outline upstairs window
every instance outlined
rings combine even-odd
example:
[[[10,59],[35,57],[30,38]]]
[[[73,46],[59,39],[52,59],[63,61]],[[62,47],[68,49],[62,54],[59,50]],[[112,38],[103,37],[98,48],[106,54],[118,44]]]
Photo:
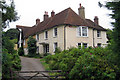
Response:
[[[77,34],[78,36],[87,37],[88,35],[88,27],[84,26],[79,26],[77,29]]]
[[[53,37],[57,37],[57,28],[54,28],[53,31]]]
[[[45,39],[48,39],[48,31],[45,31]]]
[[[97,37],[101,37],[101,31],[97,30]]]
[[[38,42],[39,38],[39,34],[36,35],[36,39]]]

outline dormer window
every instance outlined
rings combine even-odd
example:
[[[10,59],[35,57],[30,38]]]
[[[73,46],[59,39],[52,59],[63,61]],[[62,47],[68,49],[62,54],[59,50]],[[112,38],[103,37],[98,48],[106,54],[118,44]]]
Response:
[[[88,35],[88,27],[84,26],[79,26],[77,29],[77,35],[83,37],[87,37]]]
[[[101,31],[97,30],[97,37],[101,37]]]
[[[53,37],[57,37],[57,28],[54,28],[53,31]]]
[[[45,31],[45,39],[48,39],[48,31]]]

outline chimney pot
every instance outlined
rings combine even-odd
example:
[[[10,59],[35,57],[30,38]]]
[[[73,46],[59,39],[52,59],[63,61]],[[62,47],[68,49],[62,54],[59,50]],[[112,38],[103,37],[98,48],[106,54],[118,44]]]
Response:
[[[40,23],[40,19],[38,17],[36,20],[36,25]]]
[[[94,19],[94,24],[95,22],[98,26],[99,24],[99,20],[97,16],[95,16]]]
[[[48,12],[45,11],[44,18],[44,20],[48,19],[49,15],[48,16]]]
[[[55,14],[55,13],[52,9],[51,16],[52,18]]]
[[[85,19],[85,9],[83,6],[82,7],[80,2],[80,7],[78,9],[79,16],[83,19]]]
[[[80,9],[82,7],[80,2]]]

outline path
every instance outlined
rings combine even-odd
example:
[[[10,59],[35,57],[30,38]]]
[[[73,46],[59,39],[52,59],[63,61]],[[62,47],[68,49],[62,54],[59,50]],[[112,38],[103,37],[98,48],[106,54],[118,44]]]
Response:
[[[25,57],[20,57],[21,61],[22,68],[21,71],[45,71],[44,67],[43,66],[40,61],[40,59],[31,58]],[[31,76],[35,75],[35,73],[19,73],[20,76]],[[44,80],[44,79],[47,80],[49,79],[43,78],[45,79],[41,78],[43,79],[31,79],[29,80]],[[45,73],[43,74],[47,75],[49,74]],[[39,75],[41,75],[40,73]]]
[[[24,57],[20,57],[21,61],[22,68],[21,71],[45,71],[45,70],[43,66],[40,62],[40,59],[30,58]]]

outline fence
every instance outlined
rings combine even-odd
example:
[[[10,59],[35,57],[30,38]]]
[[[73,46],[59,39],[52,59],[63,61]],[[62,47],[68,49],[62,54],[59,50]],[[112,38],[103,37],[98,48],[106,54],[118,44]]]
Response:
[[[12,75],[12,79],[10,80],[15,80],[13,79],[20,80],[64,80],[65,76],[64,78],[64,75],[61,75],[62,71],[60,70],[51,70],[49,71],[15,71]]]

